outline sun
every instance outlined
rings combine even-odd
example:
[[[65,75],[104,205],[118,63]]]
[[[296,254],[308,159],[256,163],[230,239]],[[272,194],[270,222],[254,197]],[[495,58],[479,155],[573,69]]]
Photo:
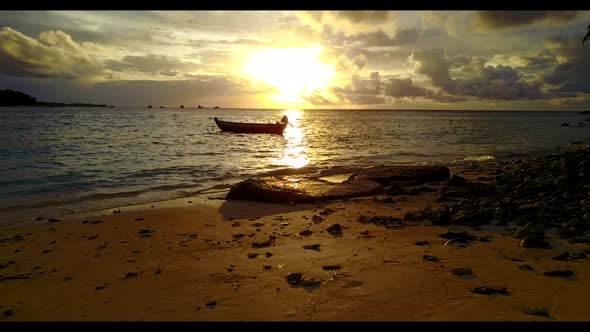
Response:
[[[256,82],[261,82],[276,88],[280,92],[271,98],[277,101],[294,103],[302,101],[302,97],[310,95],[315,91],[327,88],[330,80],[334,75],[333,66],[320,62],[319,57],[322,50],[321,47],[313,47],[309,48],[268,48],[253,54],[248,58],[244,64],[241,74],[250,78]]]

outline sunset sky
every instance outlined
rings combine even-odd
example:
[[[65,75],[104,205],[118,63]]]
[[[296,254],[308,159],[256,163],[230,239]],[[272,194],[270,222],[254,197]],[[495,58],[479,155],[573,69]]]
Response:
[[[0,16],[0,89],[19,90],[46,101],[103,103],[120,106],[208,106],[258,108],[339,108],[581,110],[590,108],[590,43],[581,44],[590,20],[590,12],[562,11],[493,12],[455,11],[340,11],[163,11],[159,12],[137,11],[1,11]]]

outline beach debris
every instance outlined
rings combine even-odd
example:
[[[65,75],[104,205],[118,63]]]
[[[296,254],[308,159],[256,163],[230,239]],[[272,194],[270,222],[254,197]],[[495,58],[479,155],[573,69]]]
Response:
[[[473,272],[471,268],[467,267],[455,267],[457,268],[453,268],[449,271],[454,275],[461,276],[465,275],[469,275],[473,274]]]
[[[126,279],[135,277],[139,275],[137,272],[130,272],[126,273],[126,274],[124,278]]]
[[[314,233],[310,230],[308,229],[305,230],[304,230],[300,232],[299,233],[300,236],[308,236]]]
[[[574,276],[575,274],[573,271],[569,270],[551,270],[543,273],[544,276],[562,277],[566,277],[566,278]]]
[[[534,306],[532,307],[525,307],[522,311],[524,314],[531,315],[547,317],[549,317],[549,312],[546,308]]]
[[[321,245],[319,244],[311,244],[309,245],[303,245],[303,248],[306,249],[315,250],[319,250],[319,249]]]
[[[509,293],[507,287],[492,286],[482,285],[484,286],[479,286],[471,289],[470,292],[477,294],[491,295],[492,294],[505,294]]]
[[[256,253],[247,253],[247,258],[251,259],[254,258],[255,258],[260,254]]]
[[[419,246],[430,245],[430,242],[426,240],[422,240],[424,241],[417,241],[416,240],[415,245]]]
[[[312,219],[313,223],[318,224],[324,221],[324,218],[320,217],[322,216],[317,215],[313,215]]]
[[[339,224],[337,223],[327,228],[328,233],[329,233],[334,236],[342,235],[342,226]]]
[[[332,265],[326,265],[322,266],[323,271],[324,270],[329,270],[327,271],[333,270],[337,270],[341,269],[341,268],[340,264],[336,264]]]
[[[428,261],[434,261],[432,262],[437,261],[435,262],[440,261],[439,258],[436,257],[431,255],[423,255],[423,260]]]
[[[532,266],[528,264],[523,264],[518,266],[520,270],[532,271],[534,270]]]
[[[49,218],[48,221],[50,223],[54,223],[63,221],[61,219],[51,218]]]
[[[266,258],[268,258],[274,255],[270,252],[266,252],[265,255]]]

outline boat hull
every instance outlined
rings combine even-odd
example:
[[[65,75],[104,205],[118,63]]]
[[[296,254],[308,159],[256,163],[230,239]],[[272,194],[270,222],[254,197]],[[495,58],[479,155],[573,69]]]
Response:
[[[259,133],[282,135],[288,123],[263,124],[259,123],[242,123],[234,122],[222,121],[214,117],[215,122],[219,128],[223,131],[237,133]]]

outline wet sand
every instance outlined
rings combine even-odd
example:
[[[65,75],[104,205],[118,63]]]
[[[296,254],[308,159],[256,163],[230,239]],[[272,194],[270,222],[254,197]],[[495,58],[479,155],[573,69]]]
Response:
[[[362,221],[374,216],[389,216],[403,219],[405,213],[429,206],[435,208],[445,203],[434,202],[437,192],[426,192],[389,203],[380,202],[385,196],[375,196],[315,204],[285,205],[197,198],[178,200],[173,204],[158,203],[124,208],[118,213],[72,215],[59,222],[41,221],[35,224],[0,230],[0,320],[7,321],[141,321],[145,320],[220,321],[425,321],[474,321],[590,320],[590,308],[585,304],[590,288],[588,260],[560,261],[551,258],[573,248],[571,244],[552,237],[553,249],[526,249],[518,247],[519,240],[508,235],[508,226],[435,226],[403,220],[398,227],[387,228]],[[446,244],[447,239],[438,236],[450,230],[467,232],[480,236],[491,235],[491,240]],[[474,294],[471,289],[482,285],[507,287],[507,294]],[[575,276],[568,278],[543,276],[543,272],[554,269],[575,271]],[[286,278],[291,273],[301,273],[310,285],[290,285]],[[550,317],[525,314],[525,307],[544,307]],[[483,173],[455,167],[452,172],[475,178]],[[450,272],[455,267],[470,267],[474,274],[458,276]],[[336,224],[342,225],[341,235],[330,234],[327,229]],[[303,249],[304,245],[320,244],[318,249]],[[424,255],[435,256],[439,261],[426,261]],[[576,250],[589,250],[588,245],[579,244]],[[534,270],[520,269],[521,265],[530,265]],[[417,245],[416,241],[429,241],[427,245]],[[264,247],[253,248],[255,242]]]

